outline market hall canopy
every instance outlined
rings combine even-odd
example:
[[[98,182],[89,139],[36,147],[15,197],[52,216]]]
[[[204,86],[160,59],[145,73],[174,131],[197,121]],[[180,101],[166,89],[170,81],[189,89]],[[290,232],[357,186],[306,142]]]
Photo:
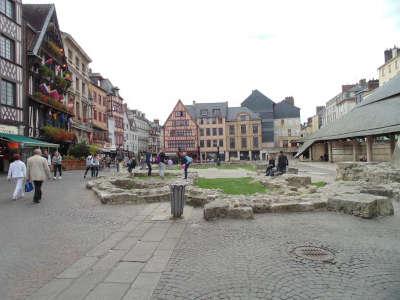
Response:
[[[296,155],[297,158],[314,143],[319,142],[333,140],[362,137],[374,135],[382,135],[395,134],[400,132],[400,74],[399,74],[377,89],[371,94],[365,98],[365,100],[356,106],[348,113],[336,121],[329,124],[319,130],[313,134],[304,138],[304,143],[301,147]]]
[[[55,144],[42,141],[27,137],[20,135],[11,134],[5,133],[1,133],[0,131],[0,139],[6,140],[10,142],[15,142],[20,144],[24,147],[33,147],[54,148],[58,148],[60,144]]]

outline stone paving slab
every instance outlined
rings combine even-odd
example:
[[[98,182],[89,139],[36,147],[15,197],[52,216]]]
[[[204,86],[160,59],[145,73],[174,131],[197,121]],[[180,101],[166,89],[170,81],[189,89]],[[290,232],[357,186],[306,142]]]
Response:
[[[145,262],[149,260],[152,256],[159,244],[158,242],[144,242],[140,241],[134,246],[122,260],[124,261],[137,262]]]
[[[87,253],[86,256],[101,256],[107,253],[107,251],[111,249],[127,235],[127,232],[122,232],[118,231],[113,233],[105,240],[96,247]]]
[[[73,280],[74,279],[54,279],[48,284],[47,284],[41,288],[28,298],[28,300],[49,300],[53,299],[70,285]]]
[[[132,283],[136,278],[144,266],[144,263],[136,262],[127,262],[123,261],[121,262],[120,262],[114,267],[112,271],[104,281],[106,282],[119,283]]]
[[[86,270],[98,261],[98,257],[83,257],[80,259],[62,273],[57,276],[56,278],[72,278],[70,279],[76,278],[83,274]]]
[[[101,283],[84,299],[87,300],[111,300],[120,299],[125,293],[128,289],[130,285],[129,284],[115,283]]]
[[[128,236],[115,246],[113,249],[118,250],[129,250],[137,243],[138,239],[137,237],[132,237]]]
[[[151,228],[149,228],[149,229],[141,239],[141,241],[146,242],[159,242],[163,239],[167,232],[171,224],[169,223],[165,223],[167,224],[153,224]]]
[[[161,274],[159,273],[141,273],[137,278],[123,299],[124,300],[146,300],[150,299],[154,289],[156,286],[160,278]]]

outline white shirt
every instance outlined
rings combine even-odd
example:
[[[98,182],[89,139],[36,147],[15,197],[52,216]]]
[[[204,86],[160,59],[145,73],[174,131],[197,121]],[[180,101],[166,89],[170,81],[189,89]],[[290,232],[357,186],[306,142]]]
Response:
[[[25,163],[20,160],[17,160],[10,164],[8,174],[8,178],[25,178],[26,176],[26,168]]]

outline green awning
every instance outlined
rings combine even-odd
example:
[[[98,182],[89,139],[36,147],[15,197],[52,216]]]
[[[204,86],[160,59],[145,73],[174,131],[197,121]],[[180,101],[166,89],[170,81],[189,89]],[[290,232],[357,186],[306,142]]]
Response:
[[[60,146],[57,144],[55,144],[42,141],[24,136],[20,135],[11,134],[5,133],[1,133],[0,131],[0,139],[4,139],[11,142],[21,143],[23,147],[36,147],[53,148],[57,148]]]

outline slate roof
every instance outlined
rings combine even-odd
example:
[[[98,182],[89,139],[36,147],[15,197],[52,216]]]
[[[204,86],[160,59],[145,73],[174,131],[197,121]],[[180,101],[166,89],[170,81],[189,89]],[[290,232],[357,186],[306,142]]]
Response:
[[[237,115],[240,113],[248,113],[253,120],[256,119],[260,119],[260,116],[256,113],[246,107],[229,107],[228,109],[228,113],[226,119],[228,121],[233,121],[237,119]]]
[[[400,73],[382,86],[377,89],[362,102],[356,106],[349,112],[336,121],[327,125],[308,137],[304,138],[304,143],[300,149],[296,156],[300,155],[315,142],[358,137],[364,137],[370,135],[381,135],[400,132]]]
[[[300,118],[300,108],[299,108],[288,103],[283,100],[283,101],[280,102],[274,105],[274,119],[296,118]]]
[[[275,103],[269,98],[257,90],[257,89],[252,91],[251,95],[248,96],[241,104],[242,107],[246,107],[251,109],[255,111],[273,111],[273,107]]]
[[[197,119],[201,118],[201,113],[203,110],[207,110],[207,117],[214,117],[213,113],[213,109],[220,109],[221,114],[222,118],[227,116],[228,108],[228,102],[215,102],[213,103],[195,103],[192,105],[185,105],[187,109],[192,117],[192,118]]]

